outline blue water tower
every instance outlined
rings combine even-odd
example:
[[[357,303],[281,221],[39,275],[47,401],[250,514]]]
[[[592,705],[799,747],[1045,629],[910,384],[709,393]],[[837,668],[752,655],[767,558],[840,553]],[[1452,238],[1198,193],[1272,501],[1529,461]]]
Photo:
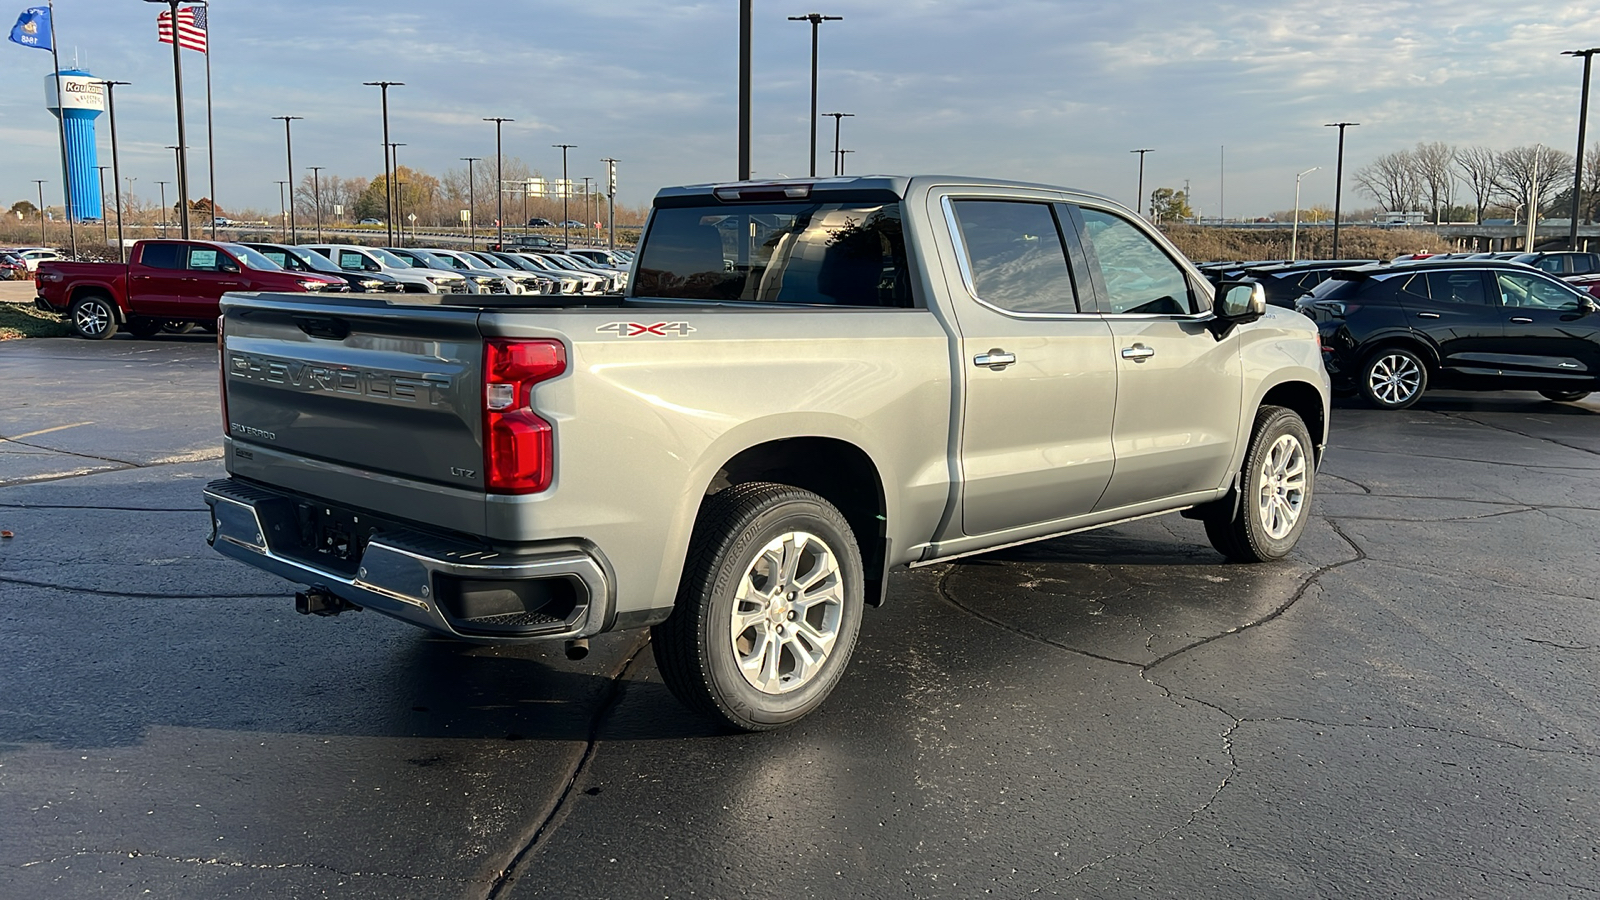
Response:
[[[101,188],[98,160],[95,119],[100,116],[104,108],[104,87],[89,72],[77,69],[60,70],[60,105],[58,109],[56,82],[52,76],[45,77],[46,108],[63,119],[69,180],[72,200],[71,217],[76,220],[98,220],[102,217]]]

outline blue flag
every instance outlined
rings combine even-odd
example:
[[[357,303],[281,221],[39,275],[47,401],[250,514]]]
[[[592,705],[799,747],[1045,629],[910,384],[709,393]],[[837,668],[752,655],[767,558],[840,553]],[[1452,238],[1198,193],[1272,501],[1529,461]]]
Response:
[[[31,7],[24,11],[11,31],[10,40],[24,46],[47,50],[53,50],[53,38],[50,11],[49,7]]]

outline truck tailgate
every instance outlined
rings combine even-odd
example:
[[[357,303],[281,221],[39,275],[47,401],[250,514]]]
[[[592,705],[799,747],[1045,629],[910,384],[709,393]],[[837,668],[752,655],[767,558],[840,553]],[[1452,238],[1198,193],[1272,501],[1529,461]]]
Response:
[[[236,459],[251,459],[253,447],[275,457],[287,456],[359,470],[389,481],[421,482],[480,492],[484,489],[482,437],[482,349],[477,310],[412,306],[394,307],[371,301],[309,301],[302,295],[231,295],[223,300],[226,321],[222,347],[227,428]]]

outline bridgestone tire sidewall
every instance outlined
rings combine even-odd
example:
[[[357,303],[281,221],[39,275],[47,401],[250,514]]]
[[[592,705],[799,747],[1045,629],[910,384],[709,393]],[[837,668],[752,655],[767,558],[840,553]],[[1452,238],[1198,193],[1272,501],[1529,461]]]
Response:
[[[822,499],[793,490],[733,524],[709,568],[709,603],[704,615],[699,618],[698,638],[713,699],[732,724],[755,731],[776,728],[802,717],[820,705],[840,679],[854,650],[863,610],[863,567],[855,539],[842,515]],[[740,672],[731,645],[730,625],[739,583],[760,551],[774,538],[789,531],[805,531],[825,541],[841,568],[845,591],[838,639],[821,672],[807,685],[785,694],[769,695],[751,686]]]
[[[1276,560],[1285,556],[1293,550],[1311,517],[1311,504],[1313,500],[1315,476],[1313,444],[1307,428],[1298,415],[1288,409],[1276,408],[1260,420],[1246,458],[1243,481],[1245,491],[1240,510],[1246,532],[1243,536],[1248,543],[1252,556],[1262,560]],[[1290,531],[1282,539],[1274,539],[1266,532],[1261,516],[1258,499],[1262,479],[1261,466],[1266,454],[1280,437],[1293,434],[1299,442],[1306,464],[1305,489],[1299,516]]]

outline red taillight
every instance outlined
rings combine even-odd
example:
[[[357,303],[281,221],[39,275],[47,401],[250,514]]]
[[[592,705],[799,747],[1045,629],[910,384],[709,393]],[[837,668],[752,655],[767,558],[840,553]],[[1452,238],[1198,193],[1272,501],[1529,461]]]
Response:
[[[488,339],[485,344],[484,365],[484,471],[487,490],[492,493],[525,494],[546,490],[553,480],[553,427],[531,409],[532,386],[564,373],[567,364],[564,344],[555,340]]]

